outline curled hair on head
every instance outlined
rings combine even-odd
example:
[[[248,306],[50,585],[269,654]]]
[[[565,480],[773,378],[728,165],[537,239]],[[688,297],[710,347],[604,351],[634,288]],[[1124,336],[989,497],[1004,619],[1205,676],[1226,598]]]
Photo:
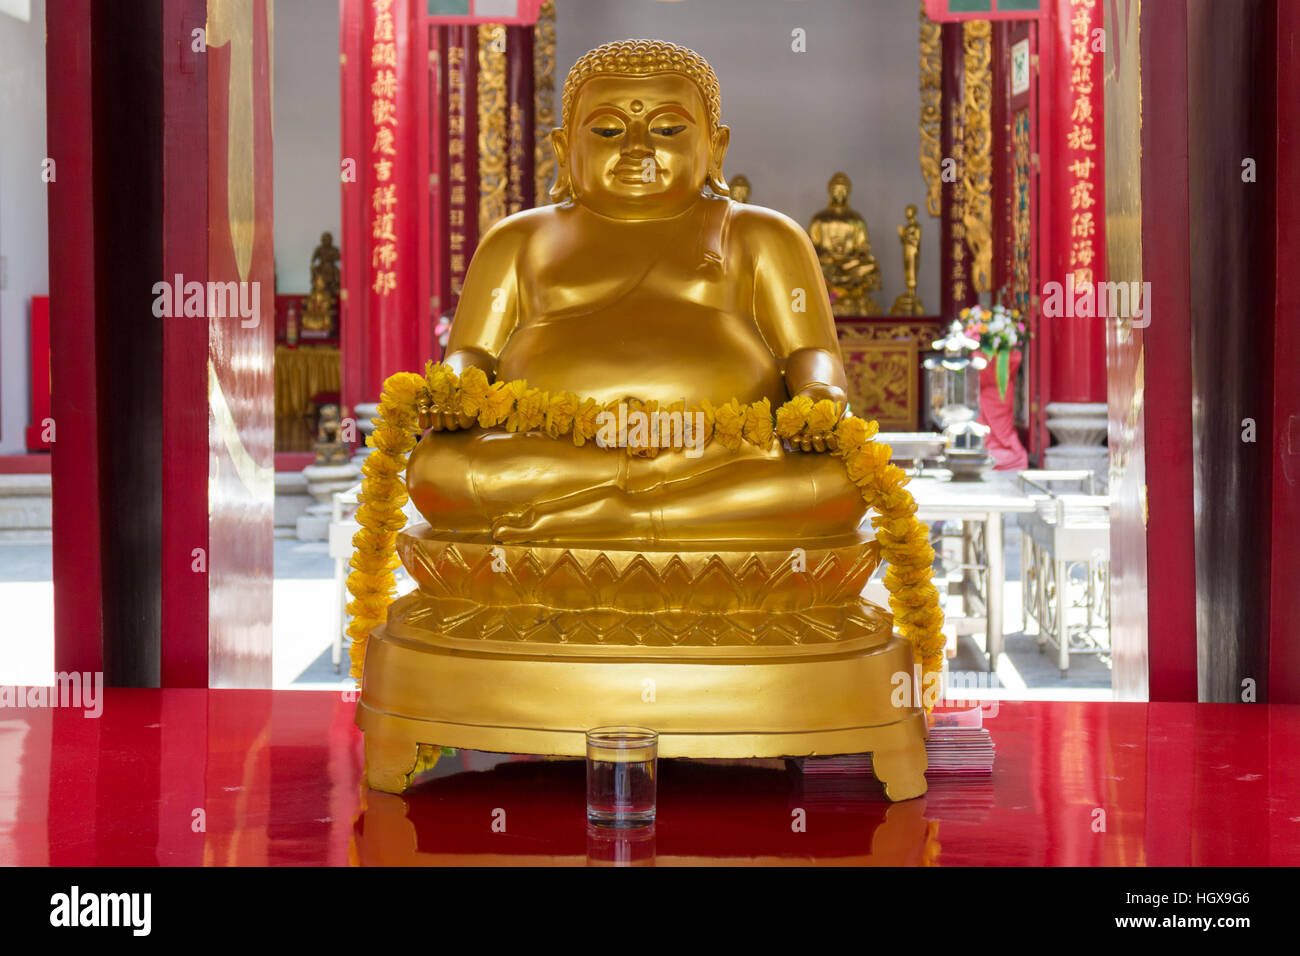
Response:
[[[572,107],[579,87],[590,78],[605,75],[628,76],[645,76],[666,73],[678,73],[693,81],[699,89],[709,113],[711,135],[720,124],[720,89],[716,74],[704,58],[692,50],[666,41],[642,39],[630,39],[601,45],[581,56],[567,74],[562,93],[561,121],[565,129],[570,127]]]

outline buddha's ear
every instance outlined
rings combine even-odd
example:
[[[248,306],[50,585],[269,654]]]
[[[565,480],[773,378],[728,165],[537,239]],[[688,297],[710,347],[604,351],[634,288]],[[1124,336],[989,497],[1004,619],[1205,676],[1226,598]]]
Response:
[[[556,179],[549,192],[552,203],[562,203],[572,198],[572,181],[569,173],[567,145],[567,134],[563,128],[554,128],[551,133],[551,143],[556,159],[557,174]]]
[[[713,135],[710,145],[710,160],[708,169],[707,180],[710,187],[715,194],[725,197],[730,195],[730,191],[722,172],[722,168],[730,137],[730,129],[726,126],[719,126]]]

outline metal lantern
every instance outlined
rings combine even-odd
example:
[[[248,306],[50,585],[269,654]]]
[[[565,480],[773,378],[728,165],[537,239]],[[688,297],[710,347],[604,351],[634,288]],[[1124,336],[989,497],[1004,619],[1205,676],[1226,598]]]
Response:
[[[978,422],[980,385],[979,373],[988,363],[983,356],[975,354],[980,344],[966,335],[960,321],[953,321],[946,337],[935,342],[933,348],[943,354],[925,360],[924,364],[929,373],[930,407],[942,430],[946,445],[943,462],[955,480],[982,479],[994,462],[983,442],[990,428]]]

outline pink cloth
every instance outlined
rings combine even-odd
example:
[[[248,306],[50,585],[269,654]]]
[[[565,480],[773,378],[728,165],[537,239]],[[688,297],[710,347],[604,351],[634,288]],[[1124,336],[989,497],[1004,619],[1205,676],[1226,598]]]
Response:
[[[1014,422],[1014,391],[1017,372],[1022,360],[1022,352],[1014,351],[1010,354],[1008,385],[1005,401],[999,395],[996,372],[996,363],[992,356],[985,356],[988,360],[988,365],[980,371],[980,422],[989,426],[991,430],[985,439],[986,446],[995,461],[995,470],[1025,470],[1028,466],[1028,455],[1020,441]]]

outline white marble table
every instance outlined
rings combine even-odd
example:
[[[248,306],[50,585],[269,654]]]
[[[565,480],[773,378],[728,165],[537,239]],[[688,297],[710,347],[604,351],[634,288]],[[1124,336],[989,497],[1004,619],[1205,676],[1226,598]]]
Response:
[[[952,481],[947,471],[935,470],[912,478],[908,487],[918,505],[917,516],[924,521],[962,521],[966,552],[970,550],[973,526],[979,526],[982,531],[985,556],[982,567],[987,577],[983,596],[988,670],[995,672],[1003,643],[1003,598],[1005,583],[1005,566],[1003,524],[1007,513],[1032,513],[1035,509],[1035,501],[1021,491],[1010,472],[990,472],[983,481]],[[963,604],[968,615],[970,611],[969,580],[963,569]],[[967,552],[963,560],[970,560]]]

